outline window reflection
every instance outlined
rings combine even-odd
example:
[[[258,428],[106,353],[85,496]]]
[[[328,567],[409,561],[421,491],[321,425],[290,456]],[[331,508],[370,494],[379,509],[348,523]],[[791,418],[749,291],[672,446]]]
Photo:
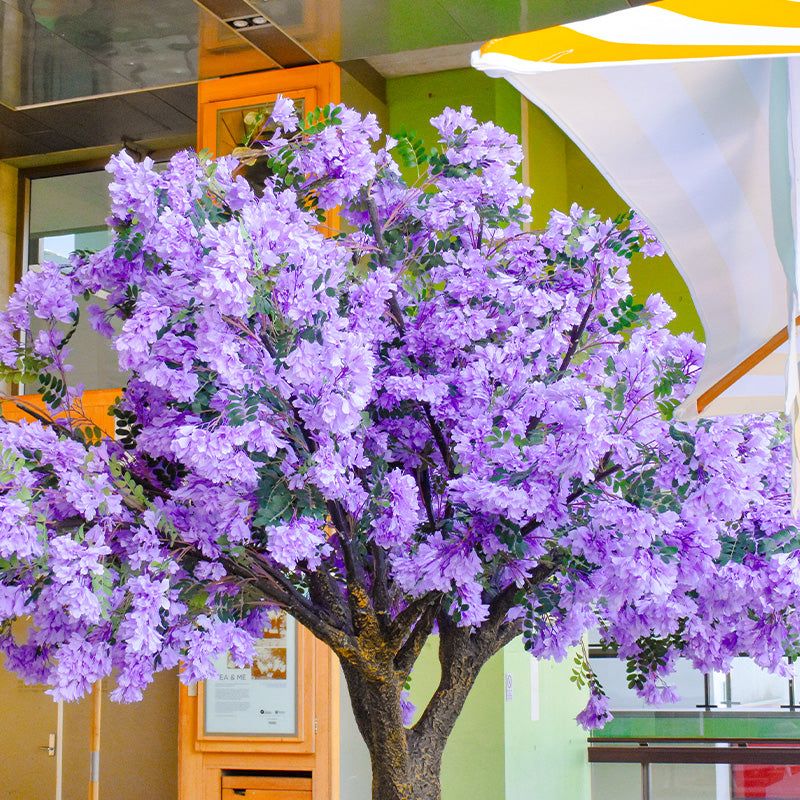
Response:
[[[628,688],[625,663],[612,654],[601,654],[598,648],[593,648],[591,665],[610,699],[612,711],[659,711],[696,710],[778,711],[782,709],[797,710],[793,682],[789,678],[763,670],[748,658],[734,658],[729,674],[716,672],[705,675],[683,659],[678,660],[675,672],[667,678],[669,684],[675,686],[680,700],[655,707],[649,705],[632,690]]]
[[[61,264],[67,263],[71,253],[76,250],[99,251],[111,242],[111,232],[106,223],[109,212],[108,186],[112,177],[103,170],[31,179],[26,269],[33,269],[46,260]],[[105,389],[120,387],[126,381],[118,368],[117,357],[106,339],[95,332],[88,324],[86,310],[90,303],[80,301],[81,322],[70,343],[70,355],[67,360],[75,368],[68,375],[69,385],[83,384],[85,389]],[[36,391],[34,386],[20,386],[21,393]],[[31,335],[35,336],[40,328],[33,324]]]

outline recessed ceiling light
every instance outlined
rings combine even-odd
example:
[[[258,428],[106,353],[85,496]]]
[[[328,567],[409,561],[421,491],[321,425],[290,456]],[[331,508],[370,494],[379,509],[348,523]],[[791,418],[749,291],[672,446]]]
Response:
[[[253,16],[236,18],[227,20],[227,24],[235,29],[243,30],[244,29],[264,26],[270,24],[269,20],[265,17],[260,15],[255,15]]]

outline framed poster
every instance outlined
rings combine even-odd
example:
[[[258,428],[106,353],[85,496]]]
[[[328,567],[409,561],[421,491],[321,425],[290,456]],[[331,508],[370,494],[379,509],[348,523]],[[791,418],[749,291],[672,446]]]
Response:
[[[298,639],[297,622],[282,610],[276,609],[269,614],[269,623],[263,630],[263,635],[256,643],[256,656],[253,662],[245,667],[237,667],[229,656],[222,656],[217,663],[219,679],[205,681],[203,692],[203,737],[293,737],[299,734],[298,697]]]

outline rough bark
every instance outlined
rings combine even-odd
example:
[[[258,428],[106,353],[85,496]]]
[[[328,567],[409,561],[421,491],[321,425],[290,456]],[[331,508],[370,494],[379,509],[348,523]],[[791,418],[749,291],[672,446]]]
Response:
[[[441,800],[440,771],[445,745],[480,670],[489,658],[517,632],[509,630],[477,631],[457,627],[441,619],[439,641],[440,681],[426,708],[415,725],[407,730],[402,723],[400,700],[404,678],[392,659],[380,664],[373,659],[369,673],[358,665],[342,661],[342,667],[346,680],[357,725],[370,753],[372,768],[372,800]]]

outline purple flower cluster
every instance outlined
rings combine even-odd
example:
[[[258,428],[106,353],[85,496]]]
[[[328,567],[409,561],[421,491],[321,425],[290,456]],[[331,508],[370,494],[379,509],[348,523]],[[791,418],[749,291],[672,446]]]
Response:
[[[660,253],[649,231],[635,214],[612,221],[577,206],[553,214],[544,233],[526,231],[528,190],[514,179],[522,153],[514,137],[463,109],[446,111],[433,121],[441,140],[410,187],[389,151],[372,152],[378,126],[347,109],[329,108],[304,126],[282,98],[272,113],[279,130],[260,145],[273,170],[257,196],[234,161],[179,153],[162,172],[122,154],[110,163],[114,243],[104,251],[26,276],[0,319],[0,357],[7,377],[33,372],[51,395],[66,383],[63,334],[84,291],[108,298],[89,315],[131,375],[116,407],[118,441],[96,441],[85,429],[76,392],[65,387],[54,424],[0,422],[0,644],[12,669],[68,698],[79,696],[98,676],[118,673],[118,699],[136,699],[157,670],[183,661],[185,681],[214,676],[214,660],[227,649],[246,661],[264,602],[282,605],[334,645],[358,630],[353,614],[373,607],[393,622],[435,607],[438,625],[478,631],[486,620],[504,621],[503,636],[524,631],[535,656],[560,658],[593,626],[627,658],[660,649],[641,679],[641,694],[654,701],[670,695],[665,683],[678,650],[700,669],[721,669],[742,651],[773,670],[800,635],[800,552],[788,497],[789,445],[782,419],[771,417],[677,422],[671,412],[691,388],[703,356],[695,340],[666,331],[672,313],[658,296],[636,303],[626,269],[630,252]],[[339,205],[351,230],[327,237],[320,231],[320,211]],[[593,728],[609,717],[606,699],[596,691],[578,721]],[[33,619],[26,641],[15,640],[9,621],[27,614]],[[19,342],[34,315],[48,325],[40,339]]]

